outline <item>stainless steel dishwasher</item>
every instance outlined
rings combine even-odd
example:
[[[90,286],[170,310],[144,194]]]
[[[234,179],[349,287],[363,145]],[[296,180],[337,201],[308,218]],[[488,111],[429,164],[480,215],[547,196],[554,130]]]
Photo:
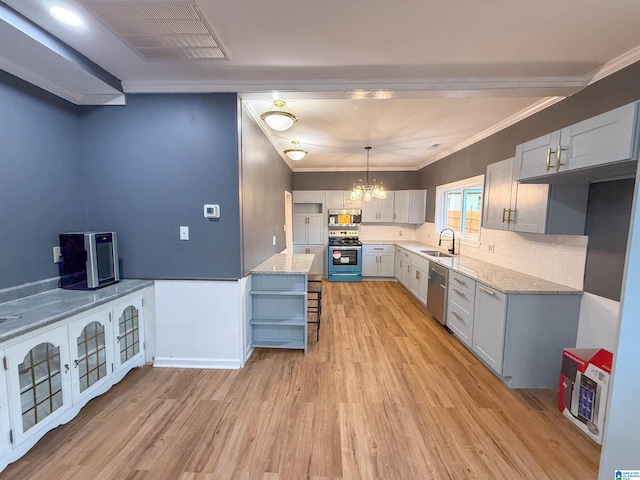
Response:
[[[448,269],[430,261],[429,268],[427,298],[427,309],[431,314],[435,318],[444,326],[446,323],[447,285],[448,279]]]

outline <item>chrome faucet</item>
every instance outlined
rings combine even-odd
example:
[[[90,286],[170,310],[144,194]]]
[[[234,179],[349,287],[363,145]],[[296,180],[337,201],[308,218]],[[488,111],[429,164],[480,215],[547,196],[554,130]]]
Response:
[[[455,254],[455,232],[450,228],[444,228],[440,233],[439,241],[438,246],[441,246],[442,240],[442,233],[447,230],[451,231],[452,235],[452,243],[451,248],[448,249],[449,253],[453,255]]]

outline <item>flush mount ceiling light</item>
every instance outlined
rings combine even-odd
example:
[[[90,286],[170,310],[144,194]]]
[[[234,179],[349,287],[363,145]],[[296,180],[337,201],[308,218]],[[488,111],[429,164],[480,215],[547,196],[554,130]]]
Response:
[[[289,112],[284,110],[286,106],[285,102],[281,100],[275,100],[273,103],[273,109],[262,114],[261,114],[260,118],[265,121],[270,128],[277,131],[284,131],[290,128],[297,121],[297,117]]]
[[[54,6],[49,9],[49,13],[56,19],[61,22],[67,25],[75,27],[79,27],[84,24],[83,20],[75,13],[65,8],[58,6]]]
[[[298,147],[300,142],[296,140],[290,142],[293,144],[293,148],[285,150],[284,151],[288,158],[294,161],[301,160],[308,152]]]
[[[366,182],[364,182],[360,179],[353,184],[353,188],[350,194],[350,199],[355,200],[364,199],[364,201],[369,201],[374,198],[385,199],[387,195],[382,183],[374,179],[370,185],[369,180],[369,155],[372,147],[368,146],[364,147],[366,151]]]

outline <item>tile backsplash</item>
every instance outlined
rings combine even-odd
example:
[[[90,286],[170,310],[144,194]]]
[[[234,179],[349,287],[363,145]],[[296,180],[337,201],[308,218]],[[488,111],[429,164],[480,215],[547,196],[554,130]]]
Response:
[[[404,240],[408,241],[417,240],[416,235],[416,226],[411,226],[405,225],[401,226],[393,225],[366,225],[362,224],[359,228],[359,236],[362,241],[387,240]]]
[[[486,229],[482,228],[480,236],[480,243],[476,244],[456,241],[456,250],[461,254],[567,286],[579,289],[583,288],[588,236],[574,235],[548,235],[520,233]],[[406,238],[437,247],[439,235],[433,223],[426,223],[415,229],[415,238]]]

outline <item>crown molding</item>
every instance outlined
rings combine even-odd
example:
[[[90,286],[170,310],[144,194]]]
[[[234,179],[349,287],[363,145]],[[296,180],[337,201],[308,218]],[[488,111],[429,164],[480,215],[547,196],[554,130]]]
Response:
[[[366,170],[361,167],[327,167],[307,168],[303,167],[294,169],[294,173],[341,172],[353,172],[366,173]],[[369,172],[400,172],[407,171],[414,172],[419,169],[415,167],[377,167],[373,168],[369,168]]]
[[[586,75],[585,77],[590,85],[640,60],[640,46],[636,47],[608,62],[601,67]]]

